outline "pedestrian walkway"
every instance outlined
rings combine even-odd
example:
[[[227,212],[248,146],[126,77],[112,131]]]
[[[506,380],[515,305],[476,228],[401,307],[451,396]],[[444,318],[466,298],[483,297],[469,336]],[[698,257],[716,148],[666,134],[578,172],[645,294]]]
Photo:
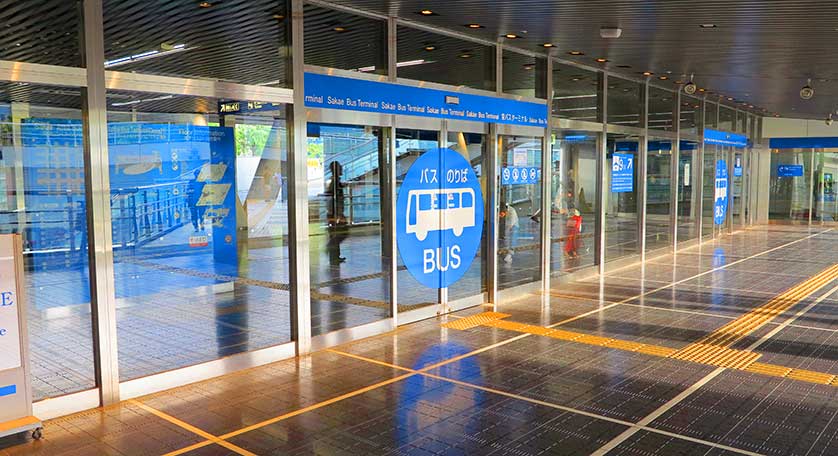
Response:
[[[519,455],[561,454],[634,455],[838,455],[838,256],[838,230],[771,226],[754,228],[588,280],[554,284],[549,292],[524,294],[495,308],[486,306],[408,325],[386,334],[99,409],[47,422],[43,441],[0,440],[0,455],[270,454]]]

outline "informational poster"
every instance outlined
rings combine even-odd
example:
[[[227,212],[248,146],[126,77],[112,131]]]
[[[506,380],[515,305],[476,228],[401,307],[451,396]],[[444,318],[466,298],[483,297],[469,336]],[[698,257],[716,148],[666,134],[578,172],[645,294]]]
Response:
[[[734,177],[741,177],[743,172],[742,167],[742,157],[737,155],[735,158],[734,167],[733,174],[734,172]]]
[[[729,181],[726,160],[718,160],[716,165],[715,178],[714,207],[714,221],[715,225],[720,225],[724,224],[726,218],[728,207],[728,195]]]
[[[614,153],[612,158],[611,189],[611,193],[622,193],[633,192],[634,174],[634,154],[626,154]]]
[[[479,249],[484,222],[484,204],[479,182],[470,164],[462,155],[450,148],[428,150],[416,159],[407,172],[398,194],[396,212],[397,244],[403,261],[408,270],[418,282],[432,289],[445,288],[458,281],[469,268]]]
[[[21,337],[19,330],[19,313],[15,275],[14,246],[12,236],[0,236],[0,372],[21,367],[21,347],[20,343]],[[10,390],[10,394],[15,392]]]

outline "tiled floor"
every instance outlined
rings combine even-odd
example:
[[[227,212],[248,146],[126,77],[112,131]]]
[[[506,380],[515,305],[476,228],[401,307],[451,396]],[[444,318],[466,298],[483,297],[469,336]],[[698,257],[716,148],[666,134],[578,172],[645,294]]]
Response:
[[[497,307],[503,314],[472,318],[489,308],[474,309],[401,327],[398,331],[108,407],[47,422],[43,441],[32,442],[17,438],[0,440],[0,455],[108,455],[173,454],[207,455],[245,454],[540,455],[552,454],[665,455],[838,455],[838,277],[811,279],[838,262],[838,231],[762,226],[672,255],[609,273],[606,277],[554,286],[549,294],[527,294]],[[717,331],[737,320],[749,322],[763,314],[753,311],[795,286],[803,289],[762,325],[747,326],[733,335]],[[730,342],[706,346],[723,354],[691,362],[676,355],[714,336]],[[744,355],[755,358],[729,368],[725,357]]]

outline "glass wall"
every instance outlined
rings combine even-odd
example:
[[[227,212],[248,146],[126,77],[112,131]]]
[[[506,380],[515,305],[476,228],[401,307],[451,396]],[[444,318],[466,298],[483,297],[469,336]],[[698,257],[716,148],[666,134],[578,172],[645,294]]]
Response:
[[[119,91],[108,92],[108,129],[115,282],[120,377],[123,381],[291,341],[288,264],[287,151],[285,105],[267,103],[251,105],[243,101]]]
[[[546,59],[534,57],[510,51],[503,50],[503,92],[515,95],[533,98],[542,98],[546,99]]]
[[[701,214],[697,214],[698,206],[698,198],[701,197],[696,185],[701,169],[698,159],[698,143],[689,141],[680,141],[678,176],[678,198],[677,238],[679,243],[698,238],[698,224]]]
[[[396,129],[396,194],[400,191],[404,179],[410,167],[417,158],[428,150],[439,148],[439,133],[435,131],[404,129]],[[397,300],[399,313],[438,304],[439,296],[435,290],[430,290],[415,279],[407,269],[402,258],[399,253],[397,267]]]
[[[598,201],[596,189],[597,170],[596,165],[600,134],[596,132],[574,131],[556,131],[552,150],[551,229],[551,274],[558,275],[594,265],[595,222],[598,211]]]
[[[731,202],[732,205],[730,209],[733,217],[733,226],[741,226],[741,217],[744,206],[744,153],[745,149],[735,148],[733,151],[733,162],[731,166],[732,172],[730,179],[732,185]]]
[[[388,70],[387,53],[387,25],[385,21],[354,15],[317,6],[306,4],[304,26],[305,64],[375,74],[386,75]],[[233,29],[237,33],[242,35],[241,30]]]
[[[212,2],[211,7],[201,7],[195,2],[127,2],[123,0],[103,0],[106,69],[137,73],[206,79],[284,88],[290,84],[286,76],[288,67],[287,36],[289,29],[288,0],[237,0]],[[333,64],[348,63],[349,59],[363,54],[363,42],[356,34],[362,29],[369,29],[368,24],[348,32],[346,36],[336,37],[339,33],[318,27],[322,20],[341,20],[339,13],[328,14],[306,7],[306,62],[316,64]],[[351,36],[355,40],[352,53],[332,53],[343,57],[339,60],[317,60],[317,48],[324,45],[337,46]],[[74,43],[78,39],[67,39]]]
[[[682,135],[697,135],[701,124],[701,101],[700,99],[683,95],[681,99],[680,118],[680,131]]]
[[[771,164],[769,190],[769,208],[768,215],[769,221],[808,223],[811,198],[811,177],[810,173],[812,149],[774,149],[771,154]]]
[[[672,140],[649,139],[647,150],[647,181],[646,220],[646,250],[648,251],[666,247],[671,245],[671,234],[672,230],[670,221],[671,205],[671,176]]]
[[[719,127],[718,118],[718,103],[706,102],[705,105],[705,116],[704,120],[705,122],[704,127],[708,129],[716,129]]]
[[[458,152],[470,162],[475,174],[479,180],[484,202],[484,214],[488,213],[488,204],[489,200],[487,190],[486,162],[488,161],[488,142],[485,134],[448,131],[447,147]],[[449,301],[475,296],[487,291],[487,270],[488,222],[488,217],[484,217],[484,222],[480,247],[476,256],[465,275],[458,281],[449,287],[448,292]]]
[[[309,123],[308,128],[308,181],[312,335],[319,335],[380,320],[390,316],[389,267],[390,249],[381,241],[384,237],[382,190],[387,188],[388,148],[382,129],[377,127],[317,124]]]
[[[674,99],[677,95],[670,91],[650,86],[649,89],[649,101],[648,128],[653,130],[674,131],[674,109],[675,103]]]
[[[717,157],[717,153],[720,153],[720,147],[715,145],[705,144],[703,164],[702,219],[702,236],[712,235],[714,231],[714,212],[715,190],[715,169]]]
[[[718,127],[719,130],[729,131],[733,131],[736,127],[736,111],[730,108],[724,106],[720,106],[719,112]]]
[[[398,69],[399,78],[432,82],[457,86],[463,86],[491,91],[495,91],[495,59],[495,48],[479,44],[408,27],[399,26],[397,39]],[[529,71],[522,67],[521,71]],[[324,51],[331,52],[327,47]]]
[[[541,189],[542,181],[540,173],[542,156],[542,139],[535,137],[509,136],[500,136],[498,153],[499,173],[501,177],[499,208],[498,289],[504,289],[540,280],[541,268],[541,210]]]
[[[82,94],[79,88],[45,86],[22,83],[0,83],[0,186],[6,190],[0,193],[0,234],[16,233],[22,235],[28,302],[28,317],[33,395],[35,400],[62,395],[95,387],[89,270],[82,118]]]
[[[573,119],[594,122],[602,122],[599,111],[600,102],[599,77],[598,73],[563,64],[553,63],[553,89],[552,116],[560,118]]]
[[[605,227],[605,257],[607,261],[638,253],[639,226],[638,221],[638,189],[639,137],[616,134],[607,134],[607,151],[605,163],[605,218],[603,222]]]
[[[835,184],[836,178],[838,178],[838,149],[820,149],[816,150],[815,161],[815,202],[813,206],[813,221],[817,221],[823,223],[832,224],[838,221],[838,198],[836,198],[836,193],[838,189]]]
[[[614,77],[608,77],[607,104],[607,123],[624,126],[641,127],[641,102],[644,85],[638,82],[626,80]]]

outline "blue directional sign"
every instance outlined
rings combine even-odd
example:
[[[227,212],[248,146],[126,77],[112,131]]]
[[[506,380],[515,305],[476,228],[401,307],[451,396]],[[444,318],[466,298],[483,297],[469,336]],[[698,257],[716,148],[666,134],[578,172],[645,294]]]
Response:
[[[611,192],[616,193],[633,192],[634,174],[634,162],[635,158],[633,154],[626,154],[614,153],[612,159],[611,186]]]
[[[779,164],[777,170],[777,177],[802,177],[804,173],[803,165],[789,164]]]
[[[739,134],[709,129],[705,129],[704,134],[704,142],[708,144],[714,144],[727,146],[731,146],[739,148],[747,147],[748,143],[747,136]]]
[[[484,221],[484,204],[479,181],[470,164],[463,156],[450,148],[428,150],[413,163],[405,176],[397,197],[396,214],[397,242],[402,259],[408,270],[418,282],[432,289],[446,288],[460,279],[469,268],[480,246]]]
[[[541,175],[541,170],[537,167],[518,167],[511,166],[507,167],[504,167],[501,172],[501,185],[525,185],[536,184],[539,182]]]
[[[742,167],[741,156],[736,156],[735,158],[734,167],[733,171],[734,177],[741,177],[743,172]]]
[[[728,195],[729,181],[726,160],[718,160],[716,165],[715,180],[714,218],[714,222],[716,225],[720,225],[724,224],[727,213],[729,200]]]

